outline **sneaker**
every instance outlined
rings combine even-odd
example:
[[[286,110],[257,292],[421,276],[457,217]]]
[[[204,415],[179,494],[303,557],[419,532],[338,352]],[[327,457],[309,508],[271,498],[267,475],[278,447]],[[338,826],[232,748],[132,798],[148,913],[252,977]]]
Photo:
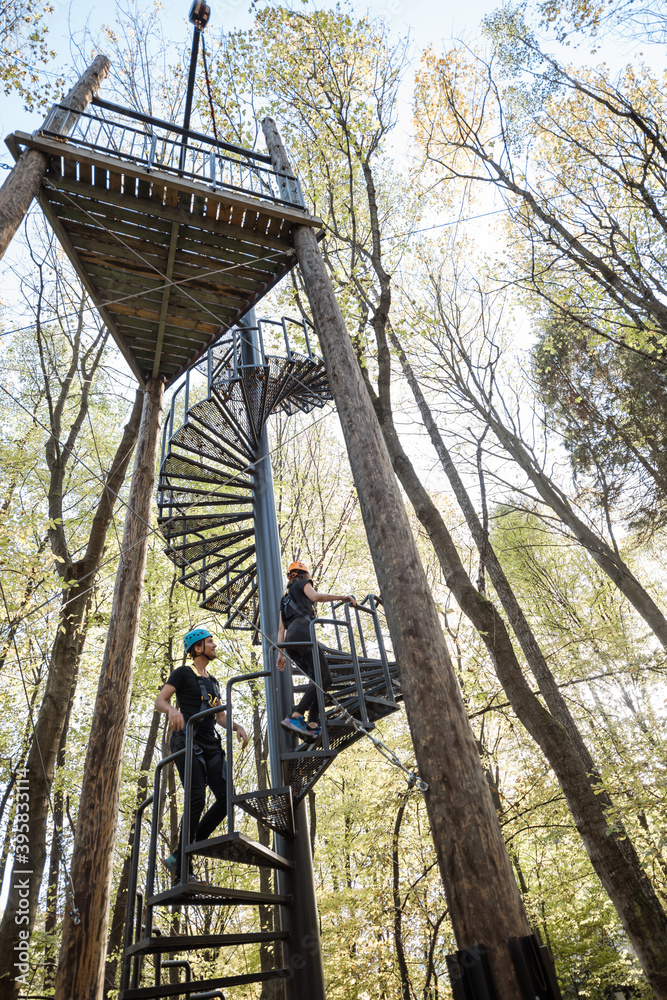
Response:
[[[209,882],[205,879],[198,877],[192,873],[188,876],[188,883],[203,886],[208,886]]]
[[[300,738],[307,741],[311,741],[317,738],[319,734],[319,730],[314,730],[308,727],[303,717],[294,718],[292,717],[286,717],[280,724],[285,728],[294,733]]]

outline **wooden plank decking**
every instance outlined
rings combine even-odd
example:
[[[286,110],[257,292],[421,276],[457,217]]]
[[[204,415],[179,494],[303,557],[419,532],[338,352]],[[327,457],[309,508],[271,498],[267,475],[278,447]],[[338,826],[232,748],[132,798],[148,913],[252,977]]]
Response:
[[[231,327],[294,266],[293,228],[296,224],[320,227],[322,222],[305,211],[199,183],[164,172],[146,168],[63,141],[18,132],[9,138],[10,149],[35,148],[49,154],[49,165],[40,196],[41,205],[58,238],[140,384],[159,374],[170,384],[203,354],[222,333]]]

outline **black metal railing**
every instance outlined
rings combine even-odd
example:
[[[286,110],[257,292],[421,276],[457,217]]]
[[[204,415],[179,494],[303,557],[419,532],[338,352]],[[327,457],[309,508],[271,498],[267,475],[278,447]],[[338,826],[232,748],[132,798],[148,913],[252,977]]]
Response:
[[[226,189],[265,200],[304,209],[305,203],[298,179],[292,175],[278,173],[272,166],[269,157],[135,111],[96,99],[87,111],[76,112],[59,103],[52,107],[40,131],[43,135],[64,138],[70,143],[143,166],[148,173],[158,170],[207,184],[212,189]]]
[[[369,693],[365,688],[360,659],[376,661],[381,680],[380,688],[384,702],[398,706],[394,686],[397,671],[394,665],[393,678],[374,595],[369,594],[355,608],[346,602],[331,603],[331,617],[318,616],[309,623],[310,641],[277,643],[277,648],[284,650],[289,658],[289,648],[303,648],[310,651],[315,675],[316,694],[322,731],[321,736],[321,746],[324,751],[330,750],[328,726],[326,711],[333,698],[324,691],[319,657],[317,649],[319,639],[323,639],[322,632],[328,627],[329,634],[324,641],[327,655],[338,653],[342,662],[347,659],[351,674],[348,687],[354,692],[355,707],[353,711],[354,719],[364,727],[370,724],[366,700]],[[365,632],[363,617],[371,625],[371,643]],[[333,717],[339,715],[338,706],[334,703]],[[345,618],[341,619],[337,613],[342,608]],[[344,716],[338,720],[345,722]]]
[[[254,327],[233,327],[212,347],[208,349],[202,359],[187,370],[183,379],[174,389],[170,402],[168,415],[163,424],[161,443],[161,466],[165,459],[168,443],[177,431],[186,424],[190,407],[211,396],[212,387],[222,379],[238,380],[244,367],[242,359],[242,342],[247,339],[249,330],[257,330],[259,349],[255,362],[258,367],[265,367],[283,342],[288,360],[308,358],[312,363],[318,359],[313,355],[311,346],[312,326],[307,320],[284,317],[279,320],[259,320]],[[322,396],[321,406],[331,397],[327,394]]]

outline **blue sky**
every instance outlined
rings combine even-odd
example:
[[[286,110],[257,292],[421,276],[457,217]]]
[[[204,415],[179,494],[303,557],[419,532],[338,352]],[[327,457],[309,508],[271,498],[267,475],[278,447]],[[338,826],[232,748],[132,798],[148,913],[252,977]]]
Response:
[[[375,0],[370,4],[358,4],[355,9],[360,13],[368,11],[385,19],[397,35],[410,30],[416,52],[432,42],[436,45],[457,35],[472,40],[477,34],[481,18],[499,5],[500,0],[468,0],[464,5],[458,0],[446,0],[436,3],[431,0]],[[65,68],[70,62],[70,33],[81,31],[86,21],[94,33],[104,23],[113,26],[115,16],[113,6],[100,0],[85,3],[81,0],[50,0],[55,12],[49,17],[49,44],[58,54],[50,68],[54,72],[65,73]],[[247,0],[211,0],[212,13],[210,27],[212,31],[250,28],[254,15]],[[162,7],[161,16],[165,38],[175,40],[182,38],[185,44],[191,36],[191,29],[187,19],[191,0],[167,0]],[[0,102],[0,124],[4,135],[15,130],[30,131],[39,126],[43,118],[43,113],[26,114],[18,100],[9,96]],[[316,6],[334,6],[328,0]]]
[[[442,0],[374,0],[369,4],[365,2],[353,5],[358,13],[370,12],[385,19],[397,35],[410,31],[415,61],[420,50],[432,43],[438,47],[456,37],[470,42],[477,39],[482,18],[500,6],[503,0]],[[115,4],[98,0],[50,0],[55,10],[49,18],[49,44],[58,54],[48,69],[52,73],[65,75],[68,87],[77,74],[66,68],[71,65],[70,34],[81,32],[86,22],[94,34],[104,23],[113,27],[115,16]],[[254,15],[248,0],[211,0],[211,31],[250,28]],[[161,6],[160,14],[165,38],[175,41],[182,39],[186,47],[191,36],[191,28],[187,19],[191,0],[166,0]],[[0,100],[0,126],[3,136],[16,130],[31,131],[40,126],[44,112],[27,113],[15,97],[9,96]],[[605,58],[618,65],[628,59],[640,47],[624,41],[616,42],[608,41],[598,58]],[[3,144],[0,150],[0,162],[13,163]],[[334,6],[332,0],[310,1],[309,6]],[[649,61],[657,59],[659,50],[654,47],[652,52],[645,54]],[[405,120],[410,115],[407,107],[402,110],[401,118]],[[405,105],[411,98],[406,88],[404,99]],[[574,50],[568,50],[567,58],[576,57]],[[299,0],[292,0],[296,8],[301,6]],[[582,50],[582,60],[587,54]]]

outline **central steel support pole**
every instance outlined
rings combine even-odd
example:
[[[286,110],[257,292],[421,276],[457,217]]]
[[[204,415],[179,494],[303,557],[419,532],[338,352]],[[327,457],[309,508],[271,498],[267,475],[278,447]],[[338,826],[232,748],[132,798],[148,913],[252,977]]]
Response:
[[[291,750],[290,738],[280,725],[280,719],[291,713],[292,701],[291,676],[287,668],[282,675],[275,666],[277,653],[275,646],[279,622],[279,603],[283,591],[280,547],[268,437],[266,426],[262,432],[253,477],[253,492],[255,507],[255,537],[263,652],[265,669],[272,672],[266,683],[267,716],[272,786],[279,787],[285,783],[279,754]],[[311,848],[305,800],[295,810],[296,837],[290,838],[276,837],[276,850],[295,864],[291,871],[278,873],[279,893],[293,896],[293,903],[283,910],[283,928],[289,931],[287,952],[290,975],[286,982],[287,1000],[326,1000],[324,973]],[[242,365],[261,364],[255,315],[252,309],[239,324],[242,335]]]
[[[187,145],[188,139],[187,132],[190,126],[194,87],[199,47],[199,42],[201,31],[195,24],[193,31],[193,37],[185,106],[183,127],[185,131],[183,138],[179,160],[179,170],[184,172],[187,156]]]

